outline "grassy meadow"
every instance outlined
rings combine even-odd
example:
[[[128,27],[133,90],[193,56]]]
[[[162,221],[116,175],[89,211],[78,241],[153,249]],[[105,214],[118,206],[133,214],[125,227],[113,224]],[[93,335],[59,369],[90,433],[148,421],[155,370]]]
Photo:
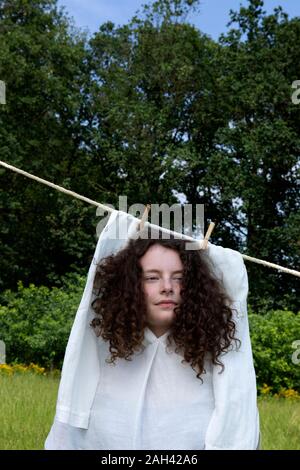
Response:
[[[32,450],[43,449],[44,443],[52,422],[55,412],[56,397],[59,383],[59,379],[31,373],[24,374],[15,374],[11,376],[7,376],[0,374],[0,417],[1,421],[0,432],[0,449]]]
[[[34,450],[43,449],[44,443],[54,417],[56,400],[59,382],[59,378],[31,373],[10,375],[0,374],[0,417],[1,421],[0,432],[0,450],[7,450],[12,449],[21,450],[33,449]],[[262,439],[261,445],[263,450],[300,450],[300,399],[264,397],[259,399],[259,404]]]

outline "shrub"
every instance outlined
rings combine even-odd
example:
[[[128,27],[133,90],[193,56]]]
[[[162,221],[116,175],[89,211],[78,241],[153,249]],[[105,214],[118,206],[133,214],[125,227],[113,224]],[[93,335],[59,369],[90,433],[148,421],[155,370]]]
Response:
[[[19,281],[17,293],[7,289],[1,294],[0,317],[0,339],[6,343],[6,361],[11,364],[27,364],[34,363],[49,370],[61,368],[69,335],[84,289],[86,278],[77,274],[69,274],[63,280],[61,287],[48,288],[43,286],[37,288],[33,283],[26,287]],[[296,340],[300,340],[300,312],[295,314],[287,310],[276,310],[261,314],[253,313],[250,306],[249,311],[249,322],[253,353],[259,393],[265,396],[266,392],[280,396],[289,395],[300,391],[300,365],[291,359],[294,352],[293,344]]]
[[[300,363],[293,361],[292,357],[296,350],[292,343],[300,339],[300,312],[295,314],[287,310],[276,310],[271,311],[264,315],[249,313],[249,319],[251,339],[255,366],[257,378],[257,384],[259,389],[264,389],[271,386],[272,393],[282,393],[282,390],[291,389],[300,392]]]
[[[61,368],[68,339],[75,315],[81,299],[86,279],[77,274],[66,276],[64,284],[61,288],[54,287],[50,289],[44,286],[38,287],[32,284],[25,288],[20,280],[17,292],[6,290],[1,294],[2,304],[0,308],[0,339],[4,341],[6,346],[6,363],[34,363],[49,369]]]

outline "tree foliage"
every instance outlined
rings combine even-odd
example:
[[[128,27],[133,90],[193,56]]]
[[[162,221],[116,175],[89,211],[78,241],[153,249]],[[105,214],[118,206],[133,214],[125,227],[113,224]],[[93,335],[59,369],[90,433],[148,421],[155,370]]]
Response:
[[[119,195],[127,195],[129,205],[136,203],[178,204],[177,194],[183,194],[189,204],[204,204],[206,219],[216,222],[212,242],[294,269],[299,269],[299,195],[300,107],[291,101],[293,81],[299,79],[300,19],[288,17],[280,6],[270,15],[264,13],[262,0],[249,0],[248,5],[231,14],[227,31],[216,42],[188,23],[188,16],[202,7],[197,0],[160,0],[148,5],[127,24],[119,27],[107,21],[90,37],[77,30],[55,0],[1,0],[0,5],[0,77],[7,85],[7,105],[0,105],[0,159],[101,202],[113,204],[117,209]],[[18,279],[52,286],[67,271],[86,272],[95,246],[95,214],[93,208],[0,167],[0,229],[2,266],[0,288],[16,287]],[[298,311],[297,278],[247,262],[250,287],[249,300],[255,309],[287,308]]]

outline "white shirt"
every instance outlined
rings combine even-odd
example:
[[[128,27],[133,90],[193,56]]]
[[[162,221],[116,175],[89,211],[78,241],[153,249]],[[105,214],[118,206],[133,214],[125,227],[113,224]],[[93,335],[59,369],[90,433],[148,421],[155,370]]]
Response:
[[[181,364],[182,359],[177,353],[169,354],[165,349],[166,334],[158,338],[149,329],[145,330],[145,349],[142,354],[134,356],[133,361],[117,358],[115,366],[105,363],[108,353],[108,344],[96,336],[89,323],[95,316],[91,304],[94,297],[92,289],[97,264],[102,258],[120,250],[135,233],[140,220],[127,213],[113,210],[98,240],[93,260],[90,267],[84,292],[71,331],[65,355],[57,401],[55,419],[45,444],[45,449],[99,449],[112,450],[135,449],[175,450],[220,449],[256,449],[259,437],[259,418],[257,406],[256,379],[253,361],[247,313],[248,278],[242,255],[237,251],[208,243],[207,255],[212,263],[212,269],[223,284],[237,311],[233,317],[237,327],[236,336],[242,341],[241,349],[230,351],[220,357],[226,369],[220,374],[220,367],[206,364],[207,373],[202,375],[204,383],[196,378],[196,373],[189,364]],[[157,227],[146,222],[145,226]]]
[[[56,421],[46,443],[46,448],[73,449],[127,450],[134,449],[203,449],[206,430],[214,408],[214,401],[212,391],[212,371],[210,366],[202,384],[189,364],[181,364],[182,357],[174,352],[166,352],[166,340],[168,332],[158,338],[149,328],[146,328],[144,341],[145,351],[135,354],[132,361],[118,358],[115,365],[105,363],[105,358],[109,357],[107,343],[100,341],[101,359],[100,374],[102,378],[98,385],[90,416],[90,424],[87,430],[69,427]]]
[[[138,449],[151,450],[204,450],[209,440],[208,427],[214,433],[216,429],[230,433],[231,418],[227,425],[223,420],[232,413],[239,414],[239,407],[242,411],[248,403],[225,403],[226,414],[214,417],[215,402],[214,395],[214,386],[218,386],[213,371],[215,367],[207,358],[205,362],[206,374],[202,374],[203,383],[198,379],[190,364],[181,363],[183,357],[171,349],[166,349],[168,332],[158,337],[147,327],[143,343],[145,350],[134,354],[132,362],[118,358],[115,365],[106,363],[105,359],[110,357],[108,343],[99,338],[100,378],[91,410],[88,430],[62,423],[55,419],[45,444],[47,450],[55,449],[126,450]],[[250,422],[238,423],[239,433],[247,426],[254,426],[251,432],[258,440],[257,431],[256,416],[250,417]],[[231,435],[224,435],[219,442],[220,445],[231,442]],[[251,396],[246,397],[241,394],[240,399],[251,400]],[[255,449],[257,441],[252,444]],[[238,383],[234,386],[239,387]]]

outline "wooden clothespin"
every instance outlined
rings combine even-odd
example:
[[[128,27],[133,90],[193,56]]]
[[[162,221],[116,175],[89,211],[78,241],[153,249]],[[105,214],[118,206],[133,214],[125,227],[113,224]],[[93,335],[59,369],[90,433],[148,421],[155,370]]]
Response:
[[[215,226],[215,223],[211,222],[204,238],[202,242],[201,240],[201,244],[200,249],[207,249],[208,241],[211,234]]]
[[[143,214],[141,221],[139,225],[139,230],[141,231],[144,227],[145,221],[147,220],[149,211],[151,207],[151,205],[149,204],[147,204],[146,208]]]

